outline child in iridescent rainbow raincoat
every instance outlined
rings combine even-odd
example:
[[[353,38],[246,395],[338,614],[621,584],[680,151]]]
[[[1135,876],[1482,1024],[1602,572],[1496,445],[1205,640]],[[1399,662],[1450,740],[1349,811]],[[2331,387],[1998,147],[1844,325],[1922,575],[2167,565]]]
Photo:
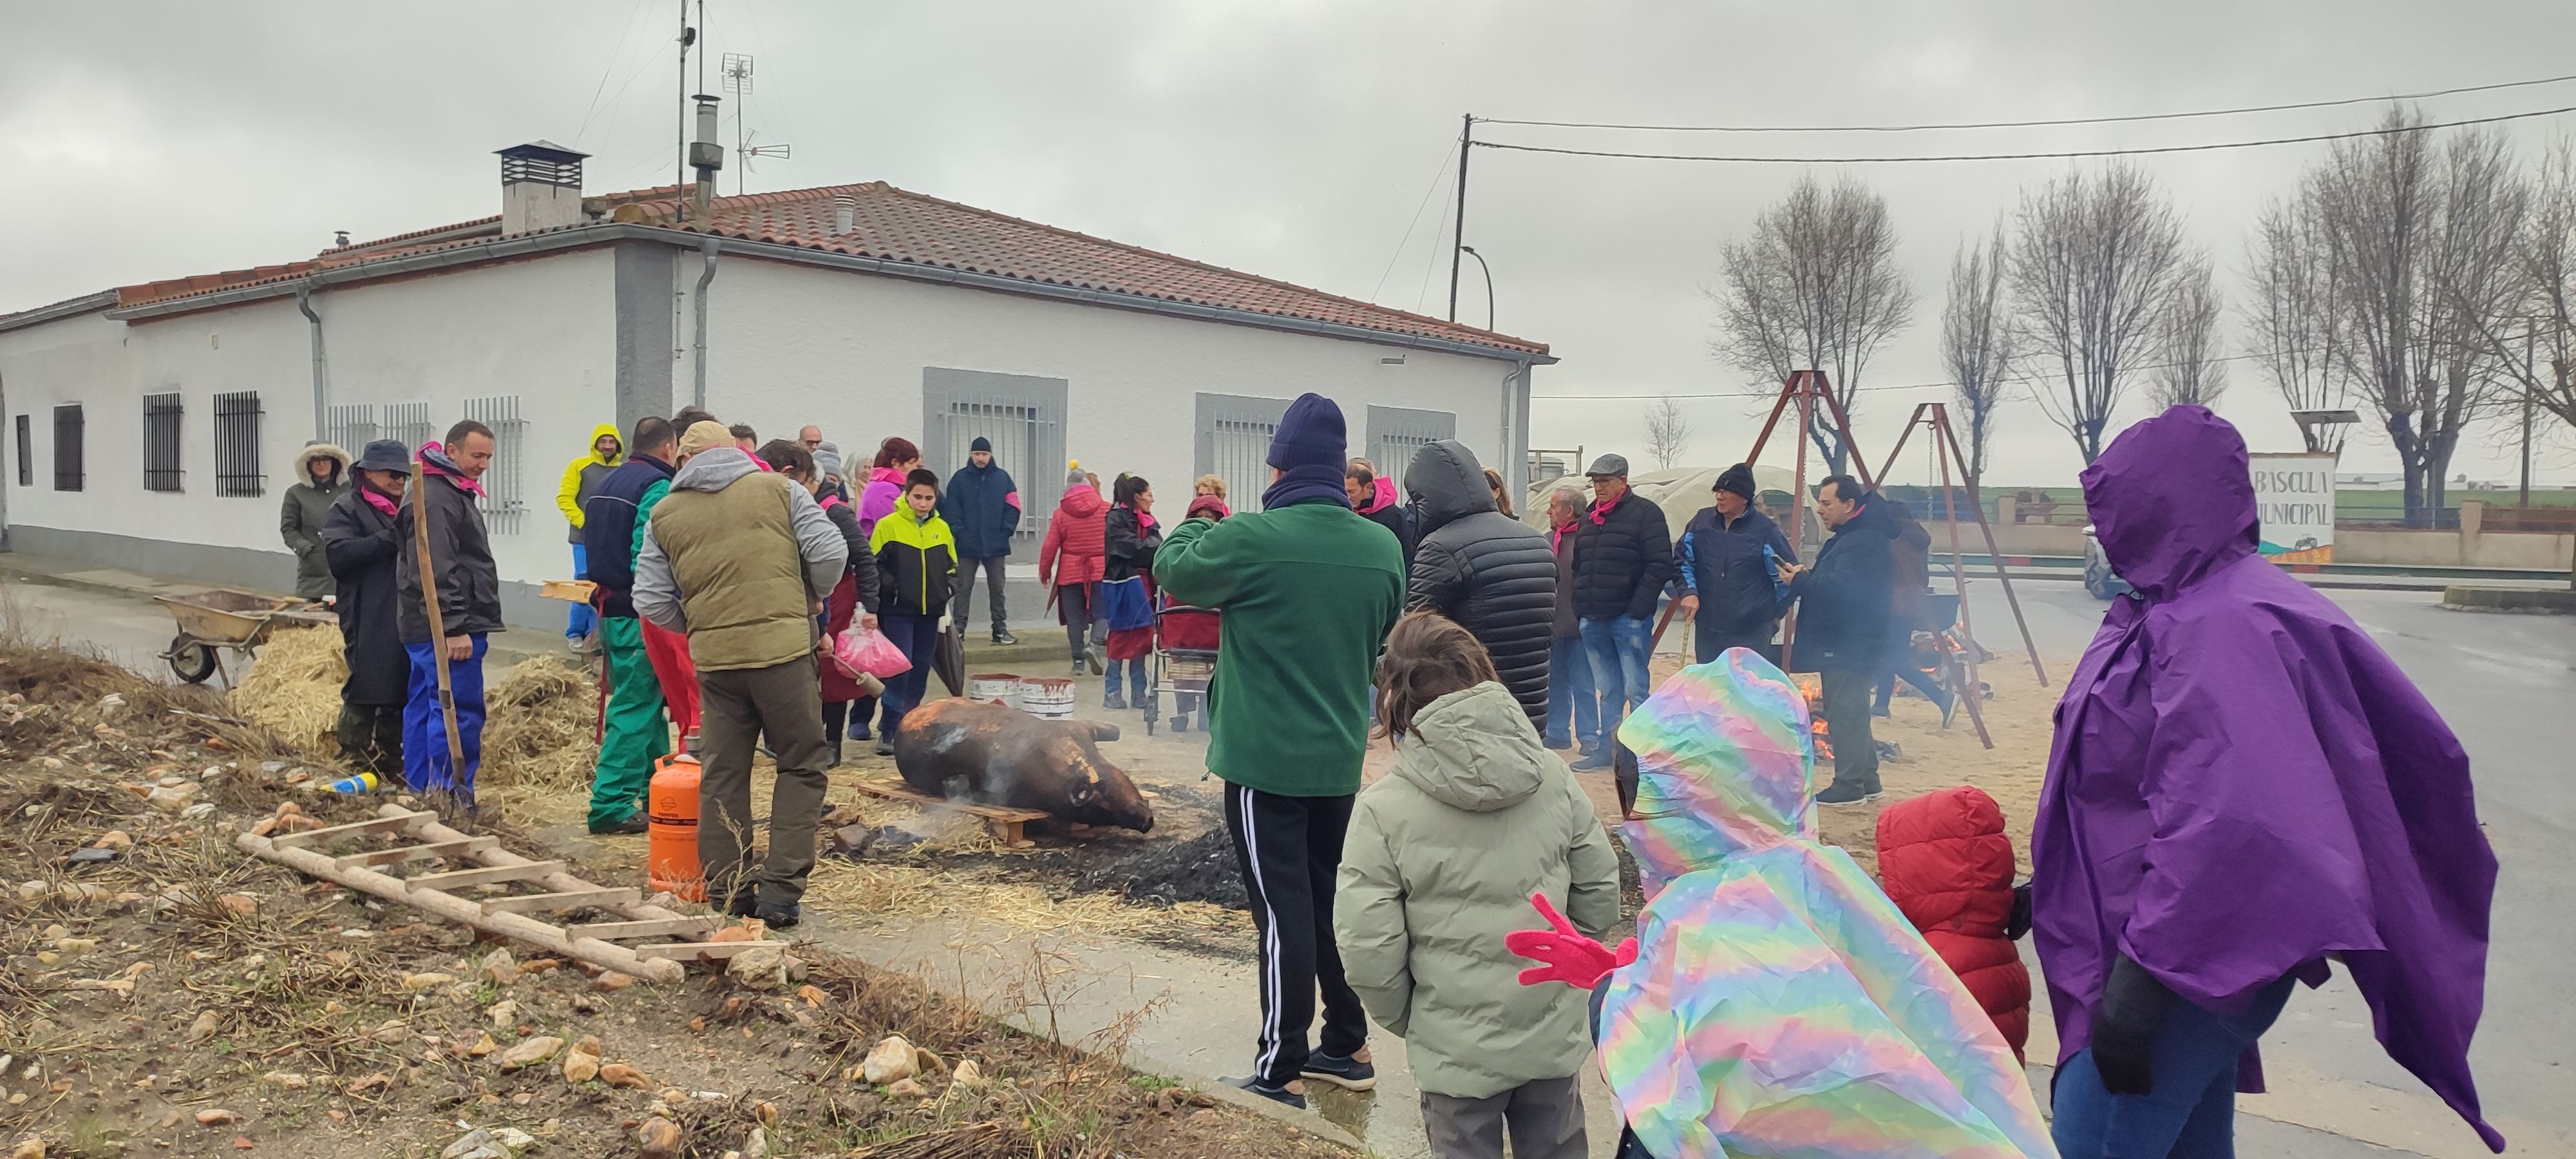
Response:
[[[1633,1135],[1620,1153],[1674,1159],[1770,1156],[2054,1159],[2056,1154],[2021,1067],[1989,1019],[1914,928],[1845,852],[1818,841],[1810,785],[1814,759],[1806,700],[1776,667],[1747,650],[1733,649],[1668,679],[1619,729],[1619,740],[1637,754],[1641,775],[1633,818],[1623,828],[1647,895],[1637,944],[1615,955],[1565,928],[1510,935],[1511,949],[1550,964],[1522,976],[1588,985],[1607,970],[1598,990],[1597,1057]]]

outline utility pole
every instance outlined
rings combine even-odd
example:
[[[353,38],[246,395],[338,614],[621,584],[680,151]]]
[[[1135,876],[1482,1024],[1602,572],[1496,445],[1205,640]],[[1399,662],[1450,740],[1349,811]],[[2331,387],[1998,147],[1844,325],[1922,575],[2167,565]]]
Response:
[[[675,137],[675,164],[674,199],[681,203],[680,214],[686,216],[686,191],[688,164],[688,136],[691,111],[688,65],[690,52],[698,32],[690,26],[688,12],[689,0],[678,0],[680,32],[678,38],[678,88],[679,104]]]
[[[1463,246],[1463,216],[1466,199],[1469,154],[1472,146],[1473,114],[1462,115],[1462,132],[1459,149],[1459,168],[1457,180],[1457,201],[1453,237],[1453,263],[1449,289],[1448,320],[1455,323],[1457,316],[1457,305]]]
[[[2536,326],[2536,319],[2526,318],[2526,333],[2525,367],[2522,382],[2521,433],[2521,463],[2518,507],[2529,508],[2532,472],[2531,431],[2533,416],[2533,356]]]

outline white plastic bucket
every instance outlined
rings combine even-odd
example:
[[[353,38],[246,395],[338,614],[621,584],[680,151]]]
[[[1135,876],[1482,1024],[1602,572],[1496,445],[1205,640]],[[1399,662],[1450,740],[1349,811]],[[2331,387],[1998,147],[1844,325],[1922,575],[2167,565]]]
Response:
[[[997,701],[1008,704],[1017,696],[1022,683],[1021,678],[1014,674],[977,674],[969,676],[967,690],[969,698],[980,701]]]
[[[1035,678],[1021,681],[1018,686],[1020,708],[1034,716],[1050,719],[1070,718],[1074,715],[1075,695],[1074,681],[1066,678]]]

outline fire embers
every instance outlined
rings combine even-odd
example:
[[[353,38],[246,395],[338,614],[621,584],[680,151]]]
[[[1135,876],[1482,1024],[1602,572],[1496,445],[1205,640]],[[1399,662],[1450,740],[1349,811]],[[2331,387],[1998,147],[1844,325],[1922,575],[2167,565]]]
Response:
[[[894,741],[898,770],[911,788],[949,799],[1043,811],[1068,821],[1150,831],[1153,821],[1151,808],[1124,772],[1101,756],[1096,741],[1117,739],[1115,726],[1041,719],[1004,705],[954,698],[927,702],[908,713]]]

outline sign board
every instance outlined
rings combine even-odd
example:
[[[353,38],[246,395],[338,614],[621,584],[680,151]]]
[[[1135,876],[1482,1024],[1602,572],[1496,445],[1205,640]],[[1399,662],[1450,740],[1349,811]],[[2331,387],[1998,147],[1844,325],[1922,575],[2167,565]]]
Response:
[[[2255,453],[2250,455],[2252,479],[2257,502],[2260,552],[2280,565],[2332,563],[2336,501],[2335,476],[2337,457],[2329,453]]]

